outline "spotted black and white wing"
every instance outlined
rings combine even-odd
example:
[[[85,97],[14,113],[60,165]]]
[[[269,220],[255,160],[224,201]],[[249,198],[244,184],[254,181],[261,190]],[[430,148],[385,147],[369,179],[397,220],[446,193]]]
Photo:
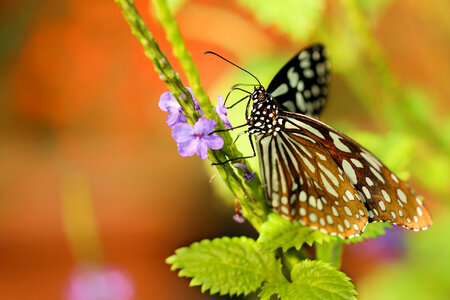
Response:
[[[368,211],[361,200],[360,195],[348,178],[323,146],[303,132],[302,128],[291,122],[283,119],[279,119],[285,128],[274,134],[258,136],[257,141],[257,146],[260,158],[260,166],[266,193],[266,198],[274,211],[291,220],[297,220],[313,229],[318,229],[327,234],[338,235],[343,238],[349,238],[360,234],[368,222]]]
[[[301,51],[288,62],[277,74],[273,79],[267,88],[267,92],[272,95],[283,110],[305,114],[317,118],[325,105],[328,92],[329,72],[329,64],[324,46],[320,44],[315,44]]]
[[[350,138],[327,125],[313,118],[298,114],[286,112],[280,112],[283,131],[287,134],[297,136],[301,134],[304,140],[297,148],[301,146],[313,156],[310,161],[316,172],[320,173],[322,168],[324,175],[330,174],[335,177],[344,174],[358,194],[367,209],[370,222],[386,221],[415,230],[423,230],[428,228],[432,222],[431,216],[421,200],[412,190],[370,152]],[[331,185],[342,198],[349,190],[355,196],[346,184],[342,185],[339,180],[339,185]],[[332,158],[334,164],[328,163],[326,171],[318,164],[324,154],[327,159]],[[324,177],[328,182],[324,181],[321,174],[316,173],[316,178],[320,177],[322,181],[318,182],[321,187],[327,189],[332,177]],[[303,154],[302,160],[307,164]],[[326,151],[328,156],[321,152]]]

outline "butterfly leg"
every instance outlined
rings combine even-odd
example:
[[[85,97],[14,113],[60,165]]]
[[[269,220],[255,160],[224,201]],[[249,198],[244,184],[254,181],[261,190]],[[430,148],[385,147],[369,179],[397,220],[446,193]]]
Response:
[[[245,124],[241,125],[234,127],[229,128],[220,130],[216,130],[208,134],[211,135],[215,133],[222,132],[231,131],[235,129],[241,128],[248,125],[249,124]]]
[[[214,163],[211,165],[222,165],[232,161],[244,159],[252,158],[256,156],[256,152],[254,148],[253,139],[252,141],[252,136],[253,135],[249,134],[249,140],[252,150],[253,154],[251,156],[247,156],[232,158],[225,161],[224,162]]]
[[[233,91],[238,90],[244,92],[248,94],[250,94],[252,93],[241,88],[236,87],[242,84],[236,84],[238,85],[233,85],[232,87],[225,98],[224,102],[224,106],[225,105],[229,97]]]
[[[239,133],[235,139],[234,142],[235,144],[241,135],[242,136],[244,134],[248,133],[248,131],[244,131],[244,132]]]
[[[248,96],[246,96],[242,98],[230,106],[225,108],[227,108],[228,109],[226,110],[231,109],[238,104],[244,100],[248,98]],[[226,100],[225,101],[226,103]],[[225,106],[225,103],[224,104]]]

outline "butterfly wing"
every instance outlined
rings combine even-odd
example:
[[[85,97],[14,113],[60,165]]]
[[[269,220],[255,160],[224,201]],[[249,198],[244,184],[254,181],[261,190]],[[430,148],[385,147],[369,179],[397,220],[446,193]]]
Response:
[[[346,176],[358,192],[368,211],[369,221],[390,221],[395,224],[414,230],[423,230],[428,228],[432,222],[430,214],[419,197],[402,181],[370,152],[350,138],[318,120],[298,114],[286,112],[282,112],[282,117],[286,122],[285,128],[298,131],[319,143],[332,158],[338,167],[343,170]]]
[[[318,117],[326,102],[328,92],[329,72],[329,64],[324,46],[320,44],[315,44],[301,51],[295,56],[278,72],[269,85],[267,90],[276,100],[282,109],[303,114],[314,117]]]
[[[269,135],[258,137],[257,146],[260,157],[261,171],[265,188],[266,196],[272,209],[290,220],[298,220],[303,224],[314,229],[318,229],[327,234],[336,235],[347,238],[360,234],[368,222],[368,213],[361,199],[359,194],[343,171],[336,163],[324,147],[317,142],[298,131],[280,131],[275,135]]]

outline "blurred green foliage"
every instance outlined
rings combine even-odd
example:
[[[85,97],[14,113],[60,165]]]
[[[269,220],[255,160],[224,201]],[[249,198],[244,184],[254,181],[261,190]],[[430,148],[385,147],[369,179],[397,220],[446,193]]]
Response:
[[[312,32],[317,28],[325,8],[325,4],[323,0],[317,0],[313,1],[307,0],[288,0],[275,2],[270,0],[237,0],[241,5],[253,13],[260,23],[267,26],[275,26],[282,32],[293,38],[305,41],[310,37]]]
[[[434,219],[434,225],[427,231],[420,234],[409,233],[407,243],[408,253],[407,258],[393,265],[384,265],[370,275],[360,284],[359,289],[361,295],[361,299],[384,299],[388,300],[401,299],[448,299],[450,292],[449,285],[450,277],[450,244],[448,241],[448,228],[450,228],[450,220],[448,217],[436,216]]]

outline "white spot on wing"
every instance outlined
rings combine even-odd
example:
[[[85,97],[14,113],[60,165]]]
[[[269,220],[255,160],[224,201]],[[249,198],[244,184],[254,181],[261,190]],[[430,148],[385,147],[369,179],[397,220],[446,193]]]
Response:
[[[359,168],[363,168],[363,166],[359,160],[352,158],[350,159],[353,164],[357,167]]]
[[[300,202],[306,202],[307,198],[307,195],[305,191],[301,191],[300,193],[300,197],[299,198]]]
[[[416,208],[418,216],[423,216],[423,213],[421,207],[418,207]]]
[[[299,74],[296,72],[294,67],[293,66],[288,70],[287,75],[291,88],[293,88],[297,86],[299,79]]]
[[[285,83],[283,83],[274,90],[271,94],[274,97],[276,97],[284,94],[288,92],[289,89],[287,84]]]
[[[320,173],[321,178],[326,190],[332,195],[335,197],[338,197],[338,193],[336,191],[326,179],[323,174],[324,173]]]
[[[325,138],[321,132],[315,128],[309,125],[304,123],[304,122],[294,119],[290,119],[288,120],[292,122],[296,125],[301,127],[305,129],[311,133],[312,133],[317,136],[323,139],[325,139]]]
[[[372,173],[384,184],[385,184],[385,181],[381,174],[376,170],[372,167],[371,166],[369,167]]]
[[[340,150],[345,152],[350,153],[351,151],[346,145],[342,143],[340,136],[331,131],[329,132],[331,139],[332,137],[335,146]]]
[[[352,183],[355,184],[357,183],[357,177],[355,171],[351,165],[348,161],[344,159],[342,162],[342,166],[345,173]]]
[[[334,216],[339,216],[339,214],[337,210],[333,205],[332,208],[332,212]]]
[[[350,222],[346,219],[345,218],[344,223],[346,228],[349,229],[351,228]]]
[[[300,216],[305,216],[306,214],[306,209],[302,207],[300,207],[299,212]]]
[[[379,171],[380,171],[380,164],[377,160],[372,154],[364,152],[360,152],[361,156],[367,161],[375,168]]]
[[[296,108],[294,102],[289,100],[290,101],[286,101],[281,104],[288,110],[291,111],[296,111]]]
[[[301,51],[298,56],[298,59],[301,60],[306,59],[310,57],[310,53],[308,51],[304,50],[305,51]]]
[[[391,203],[391,199],[388,193],[383,189],[381,189],[381,192],[383,196],[386,201],[386,202]]]
[[[366,198],[369,199],[371,198],[371,195],[367,187],[365,185],[364,187],[363,185],[362,190]]]
[[[273,193],[272,196],[272,207],[278,207],[279,205],[279,195],[277,193]]]
[[[399,180],[397,176],[393,173],[392,172],[391,177],[394,181],[394,182],[399,183]]]
[[[310,60],[304,59],[305,60],[301,60],[299,65],[301,69],[311,68],[310,67],[311,65]]]
[[[354,195],[348,190],[347,189],[345,193],[346,195],[350,200],[354,200]]]
[[[332,225],[334,222],[333,221],[333,217],[332,219],[331,215],[327,215],[326,218],[328,224]]]
[[[311,69],[305,69],[303,72],[304,77],[309,78],[310,78],[314,77],[314,71]]]
[[[303,111],[306,111],[305,101],[303,97],[301,92],[296,92],[296,103],[298,108]]]
[[[407,199],[406,195],[401,189],[397,189],[397,194],[400,200],[406,204],[407,203]]]
[[[318,163],[320,169],[328,176],[335,186],[339,186],[339,183],[337,179],[332,173],[332,172],[325,167],[320,163]]]
[[[314,213],[310,213],[309,216],[309,220],[312,222],[317,222],[317,215]]]
[[[344,208],[345,212],[348,216],[352,216],[352,213],[348,206],[345,206]]]

